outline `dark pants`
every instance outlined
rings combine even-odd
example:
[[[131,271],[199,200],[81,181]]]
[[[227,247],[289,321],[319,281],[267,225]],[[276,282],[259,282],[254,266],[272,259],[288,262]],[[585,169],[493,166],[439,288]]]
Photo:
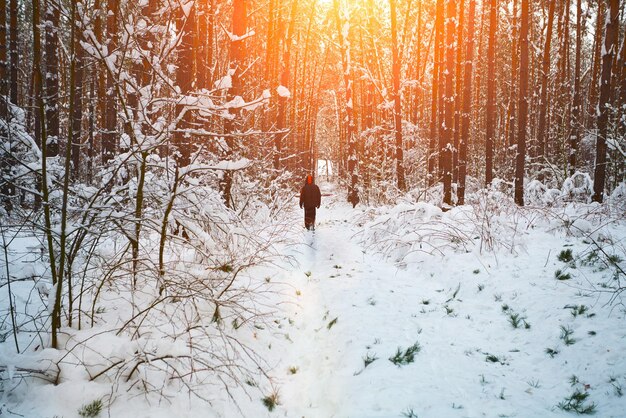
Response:
[[[308,208],[305,207],[304,211],[304,215],[305,227],[308,229],[314,229],[315,223],[316,211],[316,207]]]

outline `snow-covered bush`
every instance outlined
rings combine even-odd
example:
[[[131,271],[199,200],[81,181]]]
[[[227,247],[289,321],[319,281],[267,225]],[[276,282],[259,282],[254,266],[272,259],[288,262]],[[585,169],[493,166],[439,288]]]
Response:
[[[611,194],[609,200],[610,204],[614,209],[617,214],[621,213],[626,215],[626,182],[621,182],[615,189]]]
[[[591,202],[591,198],[593,194],[593,181],[587,173],[577,172],[575,174],[565,180],[561,189],[562,196],[563,200],[587,203]]]

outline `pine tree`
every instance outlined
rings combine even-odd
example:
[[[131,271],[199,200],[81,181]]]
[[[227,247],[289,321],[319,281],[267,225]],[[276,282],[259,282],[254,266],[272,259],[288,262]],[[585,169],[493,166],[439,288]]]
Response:
[[[464,204],[467,167],[467,150],[469,139],[471,106],[472,100],[471,94],[472,90],[472,81],[474,42],[474,28],[475,0],[470,0],[468,15],[468,37],[466,45],[466,50],[464,76],[463,109],[461,121],[462,125],[459,143],[459,171],[458,200],[459,206]]]
[[[606,22],[602,61],[602,68],[600,84],[599,109],[597,120],[596,157],[594,173],[594,188],[593,201],[602,203],[604,199],[604,190],[606,175],[607,153],[607,145],[606,138],[608,131],[608,123],[611,88],[612,65],[616,47],[616,38],[618,33],[619,15],[619,0],[610,0],[609,7],[609,15]]]
[[[520,206],[524,206],[524,182],[526,151],[526,134],[528,115],[528,78],[529,56],[529,48],[530,44],[529,33],[530,16],[529,9],[529,0],[521,0],[520,50],[520,68],[519,72],[520,78],[519,83],[518,122],[517,149],[515,169],[515,202]]]
[[[400,191],[405,191],[406,187],[403,151],[404,148],[402,130],[402,110],[400,88],[400,69],[401,65],[399,55],[397,28],[397,23],[396,0],[390,0],[392,47],[392,53],[393,61],[392,65],[393,83],[394,111],[394,125],[395,147],[396,168],[397,186]]]
[[[490,0],[490,8],[489,17],[490,21],[489,30],[489,40],[487,58],[488,67],[487,72],[487,94],[486,117],[486,130],[485,155],[486,159],[485,174],[485,185],[490,185],[493,179],[493,173],[494,169],[493,164],[494,155],[495,125],[496,112],[495,105],[495,94],[496,89],[495,72],[496,26],[497,28],[497,0]]]

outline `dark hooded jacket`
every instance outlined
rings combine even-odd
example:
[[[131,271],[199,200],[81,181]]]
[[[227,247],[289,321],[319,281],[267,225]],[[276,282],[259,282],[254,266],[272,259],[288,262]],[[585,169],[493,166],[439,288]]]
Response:
[[[305,186],[301,189],[300,198],[300,203],[299,201],[300,208],[304,207],[306,209],[319,208],[321,203],[321,193],[319,187],[311,181],[311,183],[305,182]]]

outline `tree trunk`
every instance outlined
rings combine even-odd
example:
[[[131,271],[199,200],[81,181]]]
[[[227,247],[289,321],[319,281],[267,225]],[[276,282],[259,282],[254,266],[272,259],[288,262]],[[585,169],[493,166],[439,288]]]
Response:
[[[96,92],[95,96],[96,100],[94,119],[95,125],[99,127],[95,133],[94,144],[96,149],[90,151],[92,155],[90,162],[92,168],[96,162],[96,155],[104,156],[105,152],[108,153],[104,143],[106,138],[105,133],[107,96],[106,83],[106,70],[103,62],[99,61],[94,64],[96,81]],[[104,19],[103,15],[107,9],[103,4],[104,0],[94,0],[94,8],[96,12],[94,19],[94,34],[96,39],[101,45],[105,44],[104,36],[103,32],[104,28]]]
[[[180,42],[177,51],[178,53],[177,60],[176,83],[180,89],[181,95],[185,96],[191,91],[194,80],[194,36],[196,25],[196,6],[195,4],[188,9],[188,13],[186,16],[182,5],[178,10],[177,28],[180,38]],[[177,150],[176,159],[178,167],[182,167],[186,166],[190,163],[192,143],[186,130],[189,126],[192,116],[190,112],[186,112],[178,124],[174,133],[173,140]],[[185,111],[185,105],[179,103],[176,108],[177,115]]]
[[[214,42],[215,14],[215,0],[208,0],[208,22],[207,35],[206,62],[208,71],[207,78],[207,83],[209,87],[212,86],[213,81],[214,61],[214,48],[215,40]]]
[[[288,89],[291,83],[290,76],[290,69],[291,53],[293,46],[293,35],[298,5],[298,0],[292,0],[288,29],[284,39],[282,63],[282,69],[280,77],[280,84]],[[285,130],[287,118],[287,103],[290,97],[280,96],[279,98],[277,118],[277,130],[279,131],[274,138],[274,169],[280,170],[282,166],[281,160],[283,147],[283,140],[286,136]]]
[[[55,301],[52,314],[52,324],[60,328],[61,322],[61,312],[63,289],[63,277],[67,278],[68,297],[69,299],[68,309],[69,325],[71,328],[72,320],[72,289],[71,274],[65,275],[65,266],[67,255],[67,250],[66,246],[67,238],[67,227],[68,211],[69,189],[71,173],[71,164],[73,148],[72,144],[74,137],[74,114],[76,103],[76,78],[77,73],[76,66],[78,63],[76,57],[76,47],[82,48],[76,40],[76,19],[77,15],[76,6],[76,2],[72,2],[70,9],[70,47],[69,56],[70,60],[69,99],[69,107],[68,132],[67,143],[65,148],[64,169],[61,210],[61,219],[59,235],[59,256],[57,277],[58,281],[55,287]]]
[[[538,155],[542,157],[546,155],[546,144],[548,137],[547,133],[546,120],[549,106],[548,85],[548,81],[550,70],[550,53],[556,0],[550,0],[546,36],[543,52],[540,101],[539,105],[538,138],[538,142],[537,147]]]
[[[244,40],[240,38],[246,34],[248,25],[246,6],[246,0],[233,0],[233,10],[232,33],[237,39],[231,40],[230,47],[230,62],[229,67],[232,74],[232,86],[228,93],[228,99],[231,100],[236,96],[242,95],[242,86],[240,77],[243,67],[245,57]],[[225,171],[222,179],[220,183],[220,191],[227,207],[233,208],[233,201],[231,192],[233,176],[231,171]],[[234,117],[224,122],[224,129],[227,134],[235,134],[240,127],[239,115],[240,113],[238,109],[232,108],[228,110]],[[227,158],[231,158],[234,154],[235,140],[231,135],[226,140],[228,149],[226,153]]]
[[[19,88],[18,83],[19,49],[18,51],[18,0],[10,0],[10,25],[9,44],[10,66],[10,88],[11,102],[16,105],[20,105],[18,93]]]
[[[530,22],[529,5],[529,0],[521,0],[521,16],[520,39],[520,67],[519,72],[520,78],[519,87],[518,122],[517,149],[515,171],[515,203],[520,206],[524,206],[524,183],[526,148],[526,133],[528,113],[528,85],[529,37],[529,26]]]
[[[459,155],[458,157],[460,134],[460,124],[461,114],[463,81],[462,74],[463,65],[462,61],[463,57],[463,35],[464,13],[464,0],[460,0],[459,5],[457,23],[456,50],[457,54],[456,59],[455,82],[456,89],[455,92],[454,136],[452,171],[452,182],[458,182],[458,173]]]
[[[275,82],[274,78],[275,70],[274,66],[275,60],[274,56],[279,53],[278,52],[275,47],[275,39],[278,35],[277,30],[277,0],[269,0],[268,9],[268,16],[267,33],[265,53],[266,52],[264,70],[264,81],[266,85],[271,85]]]
[[[455,21],[456,11],[455,2],[448,1],[446,15],[446,51],[445,90],[445,110],[443,136],[444,139],[443,146],[440,150],[442,157],[441,161],[442,165],[443,184],[444,188],[443,203],[446,205],[452,205],[452,193],[451,189],[452,177],[452,158],[453,136],[455,106],[454,95],[455,45]]]
[[[104,131],[102,135],[102,161],[105,164],[115,157],[117,144],[117,109],[116,102],[115,85],[117,81],[115,78],[115,67],[106,71],[106,94],[104,102]],[[117,31],[117,17],[119,13],[119,7],[118,0],[108,0],[107,11],[107,22],[108,50],[109,57],[113,54],[117,54],[117,44],[118,40]],[[118,65],[117,59],[112,61],[114,67]]]
[[[509,100],[507,113],[506,136],[509,148],[515,144],[515,118],[516,103],[517,73],[519,67],[518,60],[519,53],[518,22],[518,0],[513,0],[512,35],[511,64],[511,75]]]
[[[496,87],[495,80],[495,58],[497,14],[497,0],[490,0],[490,15],[489,38],[487,58],[488,65],[487,74],[487,93],[486,116],[486,143],[485,141],[486,163],[485,182],[488,187],[493,179],[493,165],[496,109],[495,108],[495,91]]]
[[[581,119],[581,65],[582,33],[582,0],[577,0],[576,42],[574,78],[574,85],[573,102],[570,123],[570,127],[571,131],[569,135],[569,157],[568,161],[569,169],[569,175],[571,176],[576,172],[578,146],[581,136],[581,129],[583,125]]]
[[[196,4],[196,34],[194,38],[194,46],[196,66],[196,87],[199,89],[209,88],[213,87],[207,83],[207,51],[208,46],[206,40],[207,40],[208,10],[208,4],[205,0]]]
[[[345,101],[346,123],[345,125],[348,148],[348,159],[347,163],[348,173],[350,177],[347,199],[354,207],[358,204],[360,200],[357,188],[358,180],[358,161],[356,153],[357,148],[353,112],[352,81],[352,67],[350,58],[349,27],[349,23],[343,23],[341,17],[339,0],[333,0],[333,4],[336,24],[336,29],[339,36],[345,92]],[[349,29],[344,32],[344,28]]]
[[[394,100],[394,125],[395,149],[397,186],[400,191],[406,190],[403,150],[402,119],[402,114],[400,90],[400,69],[401,65],[399,55],[397,33],[397,23],[396,0],[390,0],[391,27],[392,57],[393,90]]]
[[[618,106],[620,107],[623,120],[622,124],[622,128],[626,128],[626,30],[623,36],[622,46],[621,48],[619,65],[618,65],[620,73],[620,87],[619,93]],[[622,129],[622,134],[626,133],[626,129]]]
[[[52,227],[51,222],[51,212],[49,202],[47,171],[47,136],[45,118],[45,109],[44,104],[41,59],[42,50],[41,46],[40,19],[40,5],[39,0],[32,0],[32,8],[33,14],[32,18],[33,38],[33,67],[34,71],[33,86],[35,97],[37,103],[38,123],[36,134],[36,142],[40,144],[41,152],[41,175],[42,179],[40,184],[41,192],[41,198],[43,201],[46,242],[47,243],[51,277],[53,286],[60,286],[57,275],[56,262]],[[52,348],[57,348],[58,341],[57,334],[57,330],[60,326],[59,321],[60,317],[53,314],[51,326],[51,342]],[[56,298],[52,301],[53,305],[53,312],[60,312],[60,298]]]
[[[9,99],[9,83],[7,82],[9,73],[8,68],[6,18],[6,0],[0,0],[0,121],[8,121],[9,111],[8,103]],[[0,189],[0,199],[7,213],[12,211],[11,195],[15,194],[10,180],[13,163],[10,154],[7,159],[4,157],[0,159],[0,174],[3,178],[4,184]],[[7,133],[4,129],[0,129],[0,135],[3,139],[7,137]],[[11,153],[11,141],[6,141],[6,146],[10,147],[5,152]]]
[[[595,36],[594,37],[594,42],[593,63],[591,75],[587,116],[587,127],[592,127],[597,120],[598,93],[598,89],[603,56],[601,56],[606,8],[606,1],[599,1],[598,5]]]
[[[71,64],[72,71],[70,75],[70,89],[73,89],[72,100],[73,106],[73,110],[70,115],[72,119],[72,136],[68,137],[71,142],[71,155],[73,167],[73,177],[78,178],[80,172],[81,146],[82,139],[83,93],[83,49],[80,42],[82,32],[82,20],[76,12],[75,2],[72,2],[72,7],[74,14],[71,19],[72,31],[73,40],[71,40],[74,54]],[[80,29],[77,35],[75,25]]]
[[[594,188],[593,201],[602,203],[604,199],[604,188],[606,175],[607,153],[607,147],[606,138],[608,130],[608,121],[610,109],[611,81],[613,59],[616,47],[616,39],[618,31],[619,18],[618,14],[619,8],[619,0],[610,0],[610,13],[609,18],[606,23],[603,48],[601,80],[600,84],[599,111],[597,118],[597,126],[596,157],[594,175]]]
[[[467,147],[469,140],[470,117],[471,111],[471,102],[473,61],[474,39],[474,26],[475,0],[470,0],[468,15],[468,37],[466,47],[463,102],[462,127],[459,143],[459,182],[457,191],[458,195],[458,205],[464,205],[465,186],[467,167]]]
[[[431,103],[431,110],[430,133],[428,161],[428,185],[433,186],[436,180],[437,164],[438,157],[437,148],[439,133],[439,125],[438,120],[439,112],[438,107],[440,92],[440,81],[441,51],[443,32],[443,0],[437,0],[435,24],[435,40],[433,58],[432,90]]]
[[[0,119],[5,120],[7,119],[7,112],[8,108],[7,103],[9,92],[7,80],[8,78],[8,68],[7,45],[6,16],[6,0],[0,0]]]
[[[59,151],[59,58],[58,54],[59,48],[59,41],[58,36],[60,12],[58,8],[53,7],[52,0],[48,0],[45,14],[46,42],[45,52],[46,64],[46,70],[45,83],[46,97],[45,101],[48,138],[48,156],[51,157],[58,155]]]

